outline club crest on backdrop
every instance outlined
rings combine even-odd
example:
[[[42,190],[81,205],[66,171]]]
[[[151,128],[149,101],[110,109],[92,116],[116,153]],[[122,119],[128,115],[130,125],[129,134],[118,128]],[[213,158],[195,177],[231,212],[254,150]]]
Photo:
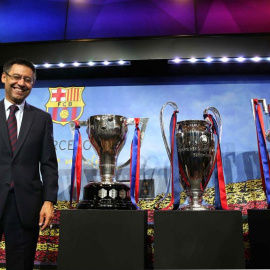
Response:
[[[78,120],[81,116],[83,112],[85,104],[82,97],[82,94],[84,90],[84,87],[59,87],[55,88],[49,88],[50,96],[49,100],[46,105],[46,111],[50,113],[52,117],[53,122],[58,124],[65,125],[72,121]]]

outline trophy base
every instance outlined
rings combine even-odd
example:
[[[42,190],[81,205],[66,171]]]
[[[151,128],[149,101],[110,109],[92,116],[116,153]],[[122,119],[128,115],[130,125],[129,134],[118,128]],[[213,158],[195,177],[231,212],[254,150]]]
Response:
[[[202,211],[215,210],[214,206],[212,205],[207,204],[202,198],[196,198],[196,199],[188,197],[185,202],[181,205],[179,206],[178,210],[189,211]]]
[[[132,203],[130,199],[130,187],[118,182],[108,183],[97,182],[99,183],[91,183],[87,184],[84,188],[83,200],[80,201],[77,206],[77,209],[94,209],[115,210],[135,210],[136,208]]]
[[[216,209],[212,206],[208,205],[209,206],[205,205],[207,206],[201,205],[183,205],[179,207],[178,210],[189,211],[204,211],[213,210]]]

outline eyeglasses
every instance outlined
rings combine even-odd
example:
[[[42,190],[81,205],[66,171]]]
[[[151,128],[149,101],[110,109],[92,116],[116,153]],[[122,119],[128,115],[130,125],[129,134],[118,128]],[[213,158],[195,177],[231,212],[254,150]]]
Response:
[[[34,81],[34,79],[29,77],[27,77],[17,74],[11,75],[5,72],[5,74],[15,81],[20,81],[21,79],[25,80],[23,81],[28,84],[32,84]]]

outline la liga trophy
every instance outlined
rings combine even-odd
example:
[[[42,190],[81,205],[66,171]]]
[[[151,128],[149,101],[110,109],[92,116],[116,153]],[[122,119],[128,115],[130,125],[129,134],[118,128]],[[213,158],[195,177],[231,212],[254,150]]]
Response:
[[[203,200],[203,195],[212,173],[217,151],[217,136],[213,134],[212,127],[213,124],[208,117],[208,111],[211,110],[218,119],[217,123],[221,134],[221,120],[220,115],[217,109],[213,107],[210,107],[205,109],[203,113],[206,118],[203,120],[186,120],[177,122],[176,127],[176,142],[178,161],[180,181],[182,187],[187,196],[187,199],[184,204],[180,205],[179,210],[212,210],[214,207],[205,203]],[[164,128],[163,115],[165,107],[168,105],[172,106],[177,113],[178,111],[178,106],[173,102],[167,102],[162,106],[160,114],[160,122],[162,135],[166,150],[170,160],[172,161],[171,151],[168,144],[165,133]],[[220,139],[220,134],[219,135],[219,141]]]
[[[130,198],[130,188],[126,185],[120,182],[117,182],[115,178],[116,170],[128,165],[131,161],[129,160],[119,167],[116,166],[118,156],[125,143],[128,131],[128,126],[135,124],[135,118],[129,118],[119,115],[103,114],[105,115],[96,115],[89,117],[87,121],[79,121],[79,126],[87,126],[87,132],[90,142],[98,155],[99,159],[99,165],[98,167],[93,164],[91,164],[94,168],[99,169],[100,177],[100,182],[90,182],[83,188],[83,198],[77,205],[77,209],[117,209],[122,210],[135,209]],[[141,136],[140,140],[142,141],[148,120],[148,118],[140,118],[141,130]],[[74,121],[72,124],[74,129]]]

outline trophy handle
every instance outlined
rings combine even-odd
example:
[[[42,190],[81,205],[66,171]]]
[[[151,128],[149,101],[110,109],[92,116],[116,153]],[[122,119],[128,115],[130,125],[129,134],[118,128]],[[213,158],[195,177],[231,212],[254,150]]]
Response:
[[[215,146],[216,147],[215,152],[214,162],[213,163],[210,172],[211,172],[206,182],[205,186],[207,186],[208,183],[210,179],[214,169],[216,162],[217,158],[217,154],[218,144],[219,143],[221,142],[222,128],[222,123],[220,114],[218,110],[214,107],[207,107],[203,112],[203,116],[208,115],[208,110],[209,112],[210,110],[213,114],[215,118],[215,121],[217,125],[218,131],[217,130],[218,134],[217,133],[218,140]],[[204,119],[204,120],[211,124],[212,127],[212,123],[208,117],[208,116]]]
[[[140,138],[140,146],[142,145],[143,137],[144,139],[145,132],[149,118],[140,118],[140,122],[138,122],[142,125],[141,129]],[[127,118],[127,125],[135,125],[135,119],[133,118]],[[125,162],[125,163],[121,165],[116,167],[116,169],[121,169],[126,166],[130,164],[130,158],[129,160]],[[119,150],[119,153],[124,145],[125,144],[123,144]]]
[[[259,100],[257,101],[262,103],[262,108],[265,114],[269,114],[270,104],[267,105],[266,99],[256,99]],[[255,124],[256,123],[255,116],[254,103],[254,99],[251,99],[251,106],[253,114],[254,120]],[[266,138],[269,143],[270,141],[270,129],[267,129],[267,131],[265,133]],[[267,126],[269,126],[269,119],[267,122]]]
[[[160,113],[160,124],[162,136],[165,146],[170,162],[171,160],[171,153],[165,133],[164,128],[163,113],[166,106],[169,105],[173,107],[175,111],[179,112],[177,104],[171,101],[170,101],[166,103],[162,106]]]
[[[210,112],[211,110],[213,114],[214,114],[216,122],[218,126],[219,134],[219,142],[221,142],[222,128],[222,123],[220,114],[218,110],[214,107],[210,107],[206,108],[203,112],[203,115],[208,114],[208,109]],[[207,121],[207,117],[205,120]]]
[[[270,141],[270,130],[268,127],[266,132],[265,133],[266,139],[269,143]],[[270,115],[269,114],[270,104],[268,104],[265,111],[268,115],[269,117]],[[269,127],[269,118],[268,116],[267,126]]]
[[[84,163],[84,164],[89,165],[94,168],[97,169],[99,169],[99,167],[91,162],[89,162],[82,154],[82,159]],[[75,129],[75,123],[76,122],[73,121],[69,122],[70,129],[73,137],[74,139]],[[86,127],[88,126],[87,121],[77,121],[80,127],[81,126],[86,126]],[[90,146],[91,148],[91,144],[90,142]]]

